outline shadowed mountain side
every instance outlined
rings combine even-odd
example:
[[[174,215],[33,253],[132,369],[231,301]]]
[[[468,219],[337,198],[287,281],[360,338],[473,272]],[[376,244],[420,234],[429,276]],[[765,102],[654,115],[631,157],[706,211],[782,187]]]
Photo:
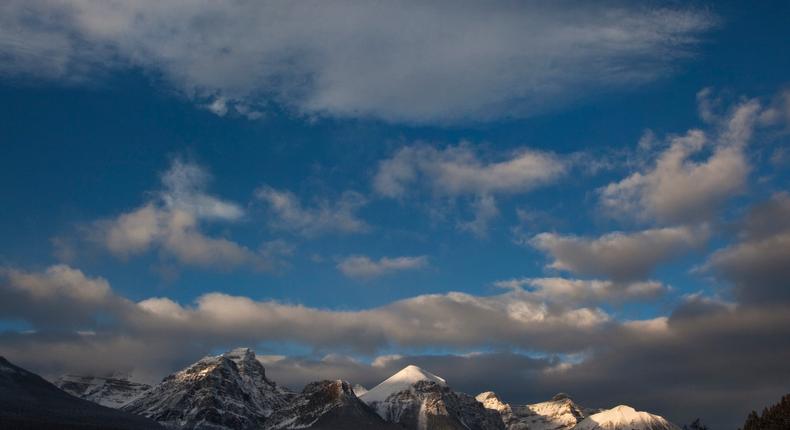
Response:
[[[0,428],[21,430],[34,429],[83,430],[136,430],[163,429],[160,425],[146,418],[101,406],[92,402],[77,398],[61,390],[37,375],[10,363],[4,358],[0,356]]]

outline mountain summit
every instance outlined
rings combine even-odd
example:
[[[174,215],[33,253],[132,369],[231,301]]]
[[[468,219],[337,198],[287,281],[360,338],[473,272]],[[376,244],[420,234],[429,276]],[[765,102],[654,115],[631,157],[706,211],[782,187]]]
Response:
[[[298,429],[354,430],[358,429],[381,430],[390,429],[395,430],[400,427],[387,423],[367,405],[357,398],[350,384],[341,380],[335,381],[321,381],[308,384],[301,393],[292,400],[289,405],[277,411],[269,417],[265,427],[267,430]]]
[[[561,393],[557,394],[548,401],[520,406],[512,406],[501,401],[494,392],[483,392],[475,398],[488,409],[498,412],[505,426],[509,430],[575,430],[575,426],[591,414],[599,411],[597,410],[584,408],[574,402],[567,394]]]
[[[366,403],[381,402],[391,395],[408,389],[414,384],[420,381],[426,381],[433,382],[440,385],[445,386],[446,382],[443,378],[426,371],[415,365],[408,365],[398,372],[360,396]]]
[[[637,411],[633,408],[625,405],[620,405],[611,409],[605,410],[590,416],[585,419],[576,426],[574,430],[679,430],[679,427],[673,424],[662,417],[645,412]]]
[[[444,379],[411,364],[359,397],[373,408],[385,420],[399,425],[407,429],[486,430],[499,430],[504,429],[502,421],[496,412],[485,409],[482,404],[467,394],[455,392],[449,387]]]
[[[266,378],[265,370],[251,349],[241,348],[216,356],[209,356],[188,367],[165,378],[143,396],[123,407],[126,411],[145,416],[171,427],[195,429],[211,429],[222,428],[238,430],[260,428],[274,411],[288,404],[293,394]]]

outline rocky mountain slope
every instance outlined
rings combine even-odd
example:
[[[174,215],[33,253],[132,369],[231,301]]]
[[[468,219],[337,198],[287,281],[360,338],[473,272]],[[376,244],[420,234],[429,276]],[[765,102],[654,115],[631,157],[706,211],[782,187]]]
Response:
[[[358,399],[352,388],[346,381],[324,381],[308,384],[300,394],[292,400],[290,404],[272,414],[264,427],[268,430],[293,429],[326,429],[338,430],[367,429],[374,430],[395,429],[400,428],[386,422],[362,401]]]
[[[264,369],[251,350],[244,348],[219,355],[206,357],[185,369],[170,375],[143,396],[124,406],[123,410],[151,418],[170,427],[189,429],[250,429],[261,428],[273,412],[288,405],[294,395],[266,378]]]
[[[373,408],[385,420],[409,429],[462,430],[493,430],[504,429],[503,422],[496,412],[484,408],[482,404],[469,395],[452,391],[444,379],[423,370],[416,366],[408,366],[402,370],[364,394],[360,398]]]
[[[0,356],[0,428],[21,430],[32,429],[83,430],[138,430],[161,429],[158,424],[145,418],[98,405],[92,402],[75,397],[61,390],[37,375],[12,364]]]
[[[108,407],[119,408],[136,399],[144,392],[152,387],[147,384],[132,382],[124,377],[98,377],[74,375],[65,375],[52,382],[54,385],[72,395]]]

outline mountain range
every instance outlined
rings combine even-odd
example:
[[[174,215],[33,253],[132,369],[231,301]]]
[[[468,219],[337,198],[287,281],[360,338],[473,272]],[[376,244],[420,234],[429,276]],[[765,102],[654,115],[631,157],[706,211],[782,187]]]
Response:
[[[488,391],[475,396],[453,390],[443,378],[413,365],[406,367],[369,390],[342,380],[310,382],[301,392],[294,392],[277,384],[266,376],[265,368],[249,348],[240,348],[218,355],[205,357],[193,364],[164,378],[159,384],[148,386],[118,376],[106,377],[67,375],[57,379],[54,385],[3,360],[0,367],[0,425],[7,419],[35,422],[39,410],[46,410],[47,422],[68,424],[56,428],[151,428],[233,430],[329,429],[414,430],[680,430],[662,417],[622,405],[609,409],[589,409],[576,404],[568,395],[560,394],[545,402],[525,405],[511,405],[504,402],[493,392]],[[45,407],[32,409],[25,404],[39,404]],[[107,424],[91,427],[94,423],[106,419]],[[34,400],[30,402],[18,401],[26,395]],[[49,428],[21,425],[13,428]]]

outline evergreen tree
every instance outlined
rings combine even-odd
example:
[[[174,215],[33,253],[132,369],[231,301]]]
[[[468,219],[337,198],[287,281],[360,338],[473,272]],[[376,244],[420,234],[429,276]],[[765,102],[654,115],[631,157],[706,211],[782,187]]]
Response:
[[[790,429],[790,394],[782,397],[778,404],[765,408],[760,416],[753,410],[748,416],[741,430],[786,430]]]
[[[683,430],[709,430],[707,426],[706,425],[702,423],[700,418],[696,418],[691,424],[683,426]]]

